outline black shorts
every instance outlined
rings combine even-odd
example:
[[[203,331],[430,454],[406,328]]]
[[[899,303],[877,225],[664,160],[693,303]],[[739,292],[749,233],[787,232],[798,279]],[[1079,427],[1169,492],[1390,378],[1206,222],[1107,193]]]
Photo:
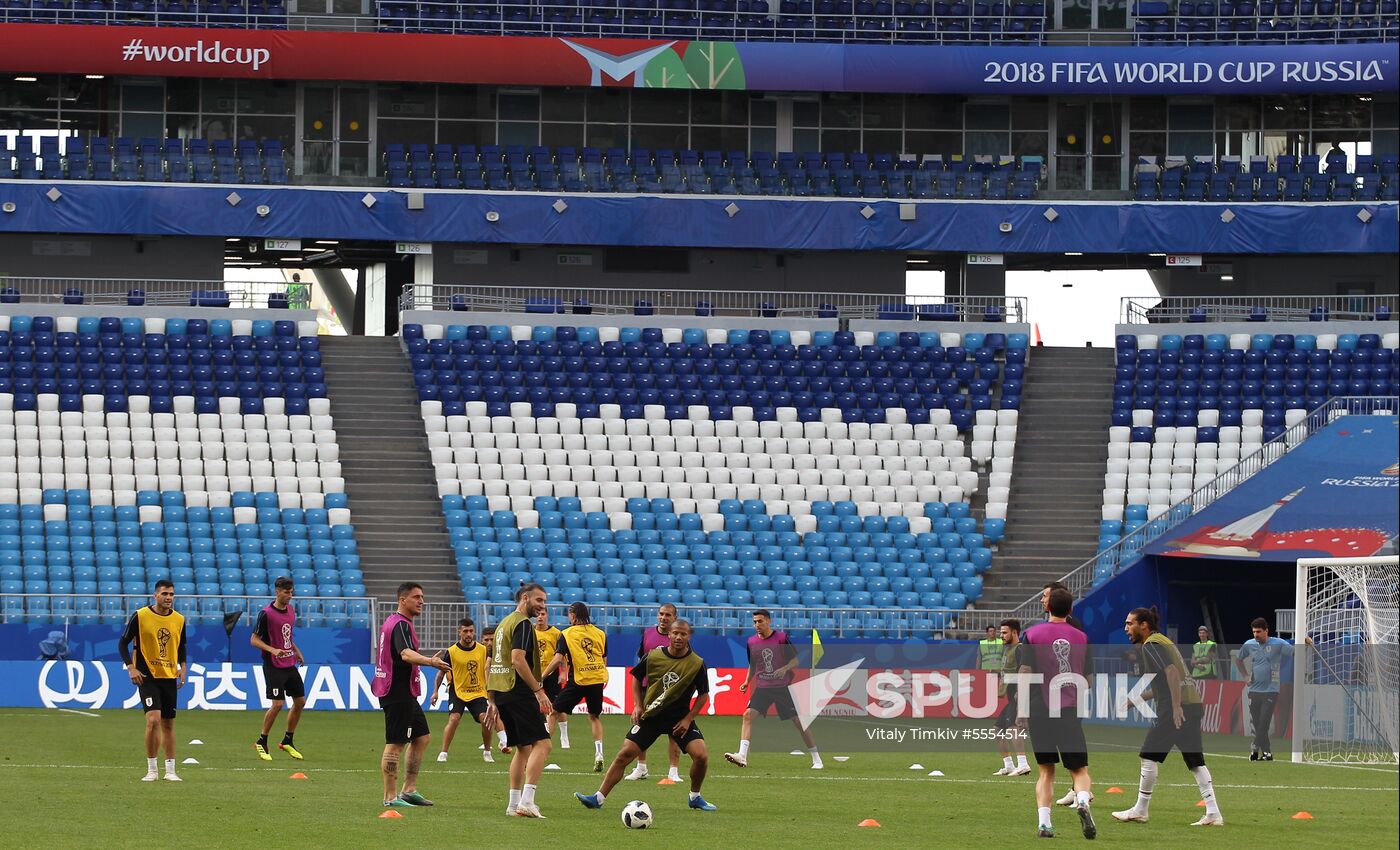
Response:
[[[159,711],[162,719],[172,719],[176,717],[178,688],[176,678],[156,678],[147,674],[138,689],[143,712]]]
[[[489,707],[488,700],[484,697],[477,697],[470,700],[461,700],[454,690],[450,695],[449,710],[450,714],[461,714],[465,711],[469,712],[475,721],[480,723],[483,715]]]
[[[266,698],[273,701],[306,696],[303,680],[297,667],[280,668],[264,665],[264,673]]]
[[[563,686],[559,684],[557,673],[553,673],[543,679],[542,684],[546,697],[552,702],[559,697],[563,690]]]
[[[789,688],[785,686],[779,687],[753,687],[748,704],[748,709],[754,711],[761,717],[767,715],[770,707],[776,707],[777,716],[781,721],[796,717],[798,713],[794,704]]]
[[[1179,729],[1172,720],[1170,707],[1165,707],[1165,713],[1160,713],[1154,723],[1149,729],[1139,754],[1141,758],[1160,763],[1164,762],[1174,746],[1180,751],[1189,770],[1205,765],[1201,724],[1204,712],[1200,704],[1183,706],[1184,721]]]
[[[405,744],[430,734],[426,717],[420,705],[414,699],[386,701],[381,699],[381,704],[385,717],[385,744]]]
[[[496,703],[499,715],[506,734],[506,745],[513,747],[530,745],[550,737],[546,729],[545,716],[540,710],[537,700],[532,698],[516,698],[503,701],[498,696]]]
[[[673,740],[683,752],[691,742],[704,739],[696,723],[692,723],[684,736],[679,737],[670,733],[680,718],[678,717],[643,719],[640,724],[632,726],[625,737],[634,743],[644,752],[660,737],[665,736]]]
[[[1007,704],[1003,708],[998,714],[996,720],[994,729],[1004,731],[1015,727],[1017,719],[1016,713],[1017,709],[1017,697],[1012,691],[1008,696]]]
[[[1029,721],[1029,735],[1036,762],[1040,765],[1053,765],[1061,762],[1068,770],[1077,770],[1088,766],[1087,744],[1084,735],[1080,718],[1074,713],[1072,708],[1066,708],[1062,717],[1032,716]]]
[[[581,700],[586,703],[587,714],[597,717],[602,713],[604,698],[604,684],[580,685],[571,681],[551,700],[554,711],[566,714],[572,713]]]

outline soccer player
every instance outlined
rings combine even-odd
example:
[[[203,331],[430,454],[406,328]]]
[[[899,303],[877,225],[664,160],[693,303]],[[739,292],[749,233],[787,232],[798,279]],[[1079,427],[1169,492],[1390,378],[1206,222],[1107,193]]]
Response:
[[[1018,672],[1021,666],[1020,621],[1015,619],[1006,619],[1000,624],[998,645],[1003,649],[999,669],[998,696],[1007,698],[1007,703],[998,716],[995,728],[1000,735],[997,740],[998,754],[1002,757],[1003,767],[992,775],[999,776],[1018,776],[1028,774],[1030,770],[1020,738],[1016,727],[1017,684],[1006,682],[1005,675]]]
[[[539,655],[535,669],[542,671],[553,662],[561,632],[558,628],[549,625],[547,609],[535,616],[535,637]],[[566,672],[561,667],[551,675],[540,674],[545,695],[552,703],[559,695],[562,689],[561,679]],[[560,749],[569,749],[570,745],[567,732],[567,723],[560,728]],[[552,736],[555,717],[551,712],[546,718],[546,731]]]
[[[1048,616],[1049,610],[1049,594],[1056,589],[1068,590],[1068,586],[1057,580],[1044,585],[1041,599],[1042,609]],[[1076,790],[1072,787],[1067,790],[1065,795],[1055,801],[1057,805],[1073,808],[1077,806],[1078,799]],[[1084,630],[1082,622],[1076,617],[1071,614],[1066,620],[1067,624],[1083,632]],[[1086,675],[1092,677],[1093,666],[1092,661],[1092,656],[1086,656]],[[1091,803],[1094,798],[1091,792]]]
[[[498,717],[505,728],[507,744],[514,749],[509,770],[508,816],[543,818],[535,799],[537,785],[551,750],[552,742],[545,725],[545,717],[553,710],[541,681],[537,633],[530,620],[540,617],[546,606],[546,593],[540,584],[528,583],[516,591],[517,608],[499,623],[487,679],[489,709],[488,716],[493,724]]]
[[[552,702],[555,720],[560,730],[561,747],[567,744],[567,717],[581,701],[585,702],[590,722],[594,746],[594,772],[601,772],[604,766],[602,713],[605,687],[608,680],[605,633],[591,622],[589,608],[584,602],[576,601],[568,609],[569,626],[563,630],[553,658],[543,674],[547,681],[557,666],[568,666],[568,683]]]
[[[437,655],[450,664],[451,672],[439,671],[433,684],[430,707],[435,707],[439,698],[439,690],[445,678],[449,684],[449,717],[443,733],[443,742],[437,761],[446,763],[451,743],[464,712],[468,712],[480,726],[481,732],[483,761],[494,764],[492,749],[492,727],[485,722],[487,707],[485,680],[490,648],[476,641],[474,620],[466,617],[459,622],[458,641]]]
[[[657,626],[653,629],[647,629],[642,636],[637,654],[638,662],[642,661],[652,650],[669,644],[670,627],[677,617],[676,606],[668,602],[661,605],[657,612]],[[680,784],[679,766],[680,750],[675,741],[668,736],[667,742],[669,770],[666,777],[657,784]],[[635,781],[647,778],[649,774],[645,747],[639,755],[635,768],[624,778],[629,781]]]
[[[1201,724],[1203,713],[1202,699],[1181,655],[1171,640],[1159,632],[1159,615],[1155,606],[1151,608],[1136,608],[1127,615],[1124,629],[1131,642],[1140,647],[1143,671],[1153,676],[1151,689],[1142,695],[1152,697],[1156,717],[1146,736],[1139,754],[1141,761],[1140,783],[1137,801],[1131,808],[1111,813],[1120,822],[1147,822],[1152,791],[1157,781],[1159,767],[1166,759],[1173,747],[1180,749],[1184,761],[1195,779],[1207,812],[1191,826],[1223,826],[1224,822],[1213,788],[1212,778],[1204,759]]]
[[[1078,713],[1079,690],[1071,683],[1051,690],[1050,681],[1057,675],[1074,675],[1083,679],[1087,691],[1088,643],[1084,632],[1068,623],[1073,603],[1072,595],[1065,588],[1054,588],[1047,594],[1048,621],[1032,627],[1024,632],[1021,673],[1037,672],[1044,678],[1040,685],[1031,687],[1031,704],[1028,724],[1032,747],[1040,772],[1036,787],[1038,814],[1038,837],[1054,838],[1051,809],[1056,764],[1063,763],[1072,775],[1077,809],[1085,839],[1095,839],[1097,831],[1090,809],[1092,799],[1087,745]]]
[[[703,659],[691,649],[692,628],[687,621],[678,619],[671,622],[670,645],[653,650],[633,668],[634,706],[631,730],[608,770],[597,792],[590,795],[575,792],[575,796],[587,809],[601,808],[607,796],[622,778],[626,767],[657,738],[664,734],[675,741],[691,757],[689,807],[700,811],[714,811],[718,808],[701,797],[701,788],[707,771],[708,753],[703,736],[694,721],[709,703],[708,673]]]
[[[424,754],[430,741],[430,731],[419,701],[421,687],[414,666],[430,666],[440,670],[450,670],[450,665],[442,659],[421,654],[412,622],[423,611],[425,600],[422,586],[414,582],[403,582],[397,589],[398,610],[387,617],[380,631],[375,675],[370,691],[378,698],[385,717],[385,746],[381,760],[384,792],[383,805],[387,807],[427,806],[434,805],[417,790],[417,780]],[[404,778],[402,786],[396,793],[399,762],[404,761]]]
[[[1242,645],[1235,662],[1238,672],[1249,679],[1247,690],[1251,720],[1254,730],[1250,761],[1273,761],[1269,736],[1270,728],[1280,689],[1281,668],[1286,658],[1292,655],[1293,646],[1279,637],[1271,637],[1268,621],[1261,617],[1253,620],[1251,626],[1253,637]],[[1246,661],[1250,662],[1248,671],[1245,666]]]
[[[304,684],[297,665],[304,664],[304,657],[293,639],[296,614],[291,602],[294,595],[294,583],[290,577],[280,576],[274,583],[275,599],[259,613],[250,641],[251,645],[261,650],[266,696],[272,703],[264,716],[260,735],[254,747],[259,759],[272,761],[268,748],[268,736],[277,717],[289,697],[293,701],[287,721],[287,728],[279,748],[293,759],[302,760],[304,756],[294,747],[294,734],[306,702]]]
[[[162,743],[166,754],[164,780],[181,781],[176,772],[174,727],[178,689],[184,684],[187,673],[184,616],[173,610],[174,586],[170,580],[162,579],[155,583],[152,605],[141,608],[128,620],[119,642],[120,656],[133,684],[137,685],[145,717],[145,745],[148,770],[142,781],[150,782],[158,779],[158,751]]]
[[[737,752],[724,754],[725,759],[739,767],[746,767],[753,720],[766,715],[771,706],[780,720],[789,719],[799,732],[811,758],[813,770],[823,769],[824,765],[811,734],[801,723],[789,689],[798,657],[787,634],[771,628],[771,615],[767,610],[759,609],[752,616],[755,634],[749,637],[747,646],[749,664],[745,679],[738,689],[746,693],[752,682],[754,688],[743,717],[740,744]]]

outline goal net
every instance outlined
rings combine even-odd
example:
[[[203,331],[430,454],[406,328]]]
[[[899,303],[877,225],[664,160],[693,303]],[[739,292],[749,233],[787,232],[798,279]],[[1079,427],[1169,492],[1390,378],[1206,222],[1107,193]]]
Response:
[[[1400,663],[1400,624],[1397,620],[1397,556],[1298,560],[1295,619],[1293,761],[1394,765],[1400,745]],[[1312,647],[1303,646],[1305,636],[1312,639]]]

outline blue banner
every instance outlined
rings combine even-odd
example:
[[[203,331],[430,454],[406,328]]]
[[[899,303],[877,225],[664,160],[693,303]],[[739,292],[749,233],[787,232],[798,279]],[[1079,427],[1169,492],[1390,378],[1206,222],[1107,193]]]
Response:
[[[1393,551],[1400,521],[1399,420],[1394,416],[1347,416],[1334,421],[1293,450],[1145,548],[1147,554],[1292,563],[1302,557],[1363,557]]]
[[[0,624],[0,661],[67,660],[85,661],[114,660],[119,657],[118,642],[123,627],[119,625],[8,624]],[[370,659],[371,631],[367,629],[344,628],[298,627],[295,634],[295,642],[308,662],[314,664],[340,664],[364,662]],[[187,646],[190,659],[260,663],[260,654],[249,643],[251,628],[247,626],[236,627],[230,639],[221,626],[187,625]]]

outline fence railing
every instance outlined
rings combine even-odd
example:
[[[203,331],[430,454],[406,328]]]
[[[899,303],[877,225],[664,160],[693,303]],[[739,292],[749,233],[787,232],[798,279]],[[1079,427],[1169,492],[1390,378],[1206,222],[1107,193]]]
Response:
[[[1332,399],[1308,413],[1307,417],[1232,466],[1222,471],[1212,480],[1143,525],[1130,532],[1061,579],[1076,597],[1082,596],[1096,584],[1109,578],[1123,568],[1131,565],[1147,544],[1174,528],[1300,445],[1315,432],[1340,415],[1368,415],[1383,411],[1396,412],[1400,407],[1400,399],[1393,397],[1344,397]],[[1021,618],[1035,618],[1041,615],[1041,596],[1037,593],[1012,612]]]
[[[1140,296],[1121,298],[1120,322],[1124,324],[1143,324],[1208,322],[1321,321],[1325,320],[1352,321],[1390,320],[1400,317],[1400,295],[1333,295],[1205,297],[1179,296],[1174,297]]]
[[[15,289],[21,304],[63,304],[68,290],[81,290],[83,304],[100,305],[128,305],[131,290],[139,290],[144,293],[144,306],[198,306],[194,293],[225,292],[229,298],[228,306],[232,308],[267,308],[269,295],[286,295],[289,309],[310,309],[311,292],[308,284],[261,281],[194,280],[184,279],[19,277],[6,275],[0,277],[0,289]]]
[[[989,307],[999,308],[1005,322],[1025,322],[1029,305],[1024,297],[980,296],[963,297],[886,295],[866,293],[786,292],[656,289],[611,289],[560,287],[492,286],[436,284],[406,286],[400,298],[400,310],[444,310],[458,312],[507,312],[546,316],[563,314],[586,315],[634,316],[641,322],[648,316],[695,316],[851,319],[891,317],[950,321],[983,319]]]
[[[847,3],[841,11],[821,14],[806,4],[782,11],[778,2],[751,5],[748,11],[697,11],[698,4],[606,4],[378,2],[370,15],[291,13],[272,0],[260,6],[183,7],[152,4],[148,10],[57,7],[52,3],[13,1],[0,11],[0,22],[21,22],[266,29],[447,33],[467,34],[653,38],[657,39],[936,43],[1041,42],[1050,26],[1044,3],[1005,3],[978,11],[975,3],[913,4],[906,10],[868,8],[863,12]],[[1138,44],[1235,42],[1332,43],[1360,40],[1395,41],[1395,29],[1383,11],[1304,14],[1263,5],[1258,10],[1228,14],[1191,15],[1126,13],[1125,24]],[[1106,27],[1100,30],[1066,30],[1067,43],[1121,42],[1124,30]],[[1326,29],[1312,29],[1318,21],[1331,23]],[[651,8],[666,5],[691,8]]]

